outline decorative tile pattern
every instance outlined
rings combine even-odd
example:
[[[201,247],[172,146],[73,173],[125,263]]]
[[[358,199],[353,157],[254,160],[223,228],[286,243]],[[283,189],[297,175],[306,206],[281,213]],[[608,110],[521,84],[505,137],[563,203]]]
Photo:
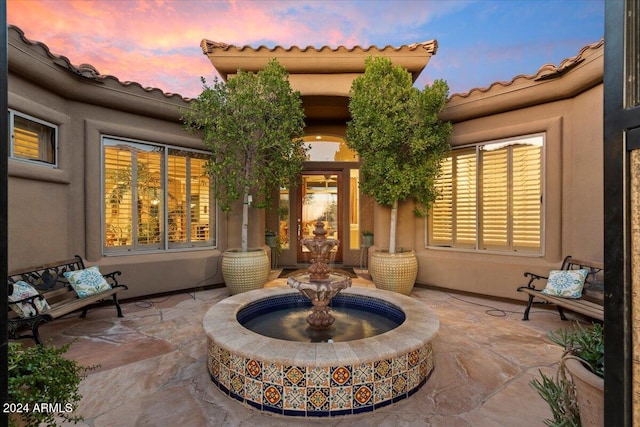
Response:
[[[283,394],[283,389],[281,386],[273,385],[265,385],[263,391],[263,404],[268,405],[272,407],[281,408],[283,407],[283,402],[282,398]]]
[[[354,399],[354,407],[371,406],[373,399],[373,383],[368,383],[370,384],[365,384],[361,385],[354,389],[353,397]]]
[[[330,387],[330,367],[307,367],[306,371],[307,377],[306,383],[307,387]]]
[[[396,397],[406,393],[407,389],[407,383],[406,372],[396,375],[394,375],[392,379],[392,391],[393,397]]]
[[[353,405],[353,389],[349,386],[343,387],[330,387],[330,410],[334,411],[337,410],[351,409]]]
[[[262,382],[249,378],[245,378],[244,393],[244,397],[247,401],[251,401],[261,405],[263,397]]]
[[[374,404],[378,404],[382,402],[388,401],[392,399],[392,378],[387,378],[374,382]]]
[[[327,387],[307,387],[307,411],[329,411],[330,393],[330,389]]]
[[[283,408],[286,410],[293,410],[306,411],[306,404],[307,400],[306,391],[306,387],[284,387],[283,402]]]
[[[377,361],[374,364],[374,379],[379,380],[390,377],[392,370],[392,360],[388,359]]]
[[[229,387],[230,377],[230,373],[228,367],[224,366],[221,363],[220,368],[219,377],[219,381],[221,385],[228,389]]]
[[[245,377],[235,372],[231,372],[230,377],[229,385],[229,390],[233,393],[239,396],[244,396],[244,385]]]
[[[415,350],[408,353],[407,360],[408,366],[409,368],[414,367],[418,365],[420,361],[420,354],[418,350]]]
[[[296,366],[287,366],[283,368],[284,372],[284,386],[305,386],[305,374],[306,368],[300,368]]]
[[[244,375],[245,369],[245,358],[239,355],[233,354],[231,354],[229,360],[229,366],[232,371],[238,373],[243,373]]]
[[[261,362],[251,359],[247,361],[246,366],[246,374],[253,378],[260,380],[262,377],[262,366]]]
[[[360,384],[372,383],[374,380],[373,366],[373,362],[368,363],[364,363],[353,366],[352,371],[353,381],[353,385]]]
[[[266,360],[243,348],[227,347],[218,340],[209,339],[207,353],[207,365],[212,381],[222,392],[259,410],[300,417],[319,417],[355,414],[372,411],[411,395],[423,385],[433,369],[433,345],[428,334],[419,347],[403,348],[402,334],[398,336],[392,351],[380,354],[379,360],[357,361],[335,359],[330,366],[306,366],[310,362],[294,364],[290,361],[283,363]],[[230,316],[226,314],[210,324],[217,326]],[[297,350],[297,354],[305,361],[305,352]],[[375,355],[378,349],[370,349],[367,353]],[[262,309],[271,309],[267,303]],[[418,337],[425,336],[422,331]],[[425,329],[430,327],[425,322]]]
[[[262,380],[266,382],[279,385],[283,385],[283,368],[282,364],[265,362],[264,361],[262,375]]]
[[[331,372],[331,386],[343,386],[351,384],[352,376],[350,367],[340,366],[342,367],[333,368]]]
[[[407,372],[407,390],[410,391],[419,386],[421,380],[420,375],[420,371],[419,366],[417,366],[410,368]]]
[[[407,358],[408,360],[407,354],[403,354],[392,360],[392,374],[395,375],[405,372],[406,372],[407,368]]]
[[[431,343],[393,358],[378,361],[333,367],[300,367],[244,358],[210,343],[208,351],[208,367],[214,383],[226,392],[240,400],[244,399],[249,404],[255,407],[278,412],[287,411],[293,414],[324,416],[350,414],[379,407],[405,397],[420,387],[433,368],[433,351]]]

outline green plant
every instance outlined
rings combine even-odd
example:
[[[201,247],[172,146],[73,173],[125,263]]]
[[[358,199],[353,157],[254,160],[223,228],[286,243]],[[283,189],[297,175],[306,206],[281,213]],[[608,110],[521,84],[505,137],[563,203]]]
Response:
[[[265,236],[276,236],[276,232],[270,229],[266,229],[265,232]]]
[[[391,207],[390,236],[389,253],[395,253],[395,242],[398,202],[410,199],[416,203],[415,214],[424,215],[438,194],[434,184],[440,169],[440,163],[450,151],[449,139],[452,131],[452,123],[440,121],[438,114],[445,108],[449,89],[446,81],[438,80],[421,90],[414,87],[411,74],[400,66],[394,66],[389,58],[382,57],[369,57],[366,61],[365,73],[354,80],[350,94],[349,109],[352,119],[347,125],[347,145],[358,152],[361,159],[361,188],[364,194],[371,196],[379,204]]]
[[[530,384],[547,403],[553,415],[553,419],[544,420],[545,425],[552,427],[580,427],[580,422],[579,411],[575,394],[575,390],[571,381],[567,377],[564,368],[558,370],[553,377],[548,377],[540,370],[541,380],[537,379],[532,380]]]
[[[361,232],[362,236],[373,236],[373,232],[369,230],[365,230]]]
[[[241,238],[243,252],[247,252],[248,207],[251,198],[255,207],[265,207],[269,205],[270,194],[273,188],[294,186],[305,159],[305,149],[302,139],[304,124],[304,113],[300,93],[291,89],[285,69],[273,58],[263,70],[255,73],[239,70],[237,75],[225,83],[216,79],[212,87],[202,78],[204,90],[183,114],[184,127],[191,133],[200,132],[213,157],[208,163],[208,172],[214,179],[214,194],[223,211],[230,211],[233,203],[241,198],[243,202]]]
[[[53,346],[37,346],[24,348],[20,343],[10,342],[8,356],[8,393],[9,405],[13,404],[17,411],[11,411],[29,426],[39,426],[42,422],[49,426],[56,426],[56,418],[75,423],[82,420],[81,416],[73,415],[82,397],[79,391],[79,384],[86,375],[88,371],[95,368],[80,366],[76,361],[68,359],[63,356],[68,350],[70,344],[57,348]],[[10,418],[12,425],[17,422],[14,418]]]
[[[588,329],[578,323],[571,329],[559,329],[547,335],[551,341],[563,347],[564,351],[558,369],[551,378],[540,371],[541,379],[533,379],[530,384],[547,403],[554,418],[545,420],[546,425],[554,427],[572,427],[581,425],[580,416],[574,384],[567,374],[564,361],[568,358],[577,358],[595,374],[604,378],[604,342],[603,325],[594,322]]]
[[[571,330],[559,329],[554,332],[549,333],[549,338],[555,343],[561,346],[565,349],[565,353],[577,358],[594,373],[604,379],[604,336],[603,325],[598,323],[593,323],[590,328],[586,328],[577,322]]]
[[[289,207],[287,206],[282,206],[278,208],[278,212],[279,220],[286,221],[289,219]]]

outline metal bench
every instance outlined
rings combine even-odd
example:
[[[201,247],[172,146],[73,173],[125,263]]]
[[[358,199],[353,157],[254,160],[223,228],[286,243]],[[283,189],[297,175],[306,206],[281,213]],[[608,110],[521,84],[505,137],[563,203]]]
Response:
[[[10,339],[16,339],[32,338],[38,345],[42,344],[38,330],[40,324],[48,322],[75,311],[82,309],[81,318],[85,317],[90,306],[109,298],[113,300],[116,308],[118,317],[123,317],[122,311],[116,295],[119,291],[128,289],[127,285],[119,284],[116,276],[122,275],[120,271],[116,271],[103,275],[111,289],[96,294],[81,298],[71,286],[64,274],[65,272],[76,271],[85,269],[84,263],[81,257],[76,254],[75,258],[12,272],[8,278],[8,295],[13,294],[13,285],[22,280],[38,290],[39,294],[19,301],[9,302],[8,321],[8,334]],[[30,304],[36,313],[30,317],[21,317],[10,306],[19,303]],[[38,313],[35,301],[44,297],[50,308]],[[31,335],[20,335],[19,331],[25,329],[31,329]]]
[[[585,284],[581,298],[575,299],[552,296],[542,293],[546,282],[540,282],[545,281],[549,278],[530,272],[525,272],[523,276],[531,278],[526,286],[517,287],[519,292],[523,292],[529,295],[528,303],[522,320],[529,320],[529,313],[534,303],[549,304],[555,304],[562,320],[567,320],[563,309],[571,310],[597,320],[604,321],[604,283],[603,279],[604,265],[598,262],[585,261],[572,258],[571,256],[566,256],[562,263],[561,270],[566,270],[585,269],[589,271]],[[535,286],[540,283],[540,287]],[[542,301],[536,301],[537,298]]]

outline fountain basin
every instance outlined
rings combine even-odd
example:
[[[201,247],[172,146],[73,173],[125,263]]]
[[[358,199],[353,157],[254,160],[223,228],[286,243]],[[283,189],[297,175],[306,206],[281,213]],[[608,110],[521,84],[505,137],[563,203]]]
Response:
[[[312,304],[307,297],[301,294],[288,294],[280,296],[271,296],[251,303],[242,308],[238,313],[237,319],[241,325],[261,335],[277,339],[298,342],[340,342],[361,339],[382,334],[397,327],[405,321],[404,312],[398,307],[380,299],[358,295],[339,294],[331,299],[330,306],[332,316],[336,317],[336,322],[327,328],[315,328],[305,321]]]
[[[347,296],[361,297],[364,305],[368,297],[378,299],[400,308],[405,316],[405,321],[396,328],[377,336],[349,341],[328,343],[311,343],[280,340],[259,335],[242,326],[236,318],[241,309],[254,302],[290,295],[297,295],[298,291],[282,288],[272,288],[247,292],[230,297],[214,305],[204,316],[203,325],[208,341],[208,370],[213,383],[225,394],[259,410],[290,416],[329,417],[369,412],[410,396],[424,384],[433,368],[433,341],[439,329],[439,321],[436,315],[424,305],[410,298],[396,293],[366,288],[351,288],[342,292]]]

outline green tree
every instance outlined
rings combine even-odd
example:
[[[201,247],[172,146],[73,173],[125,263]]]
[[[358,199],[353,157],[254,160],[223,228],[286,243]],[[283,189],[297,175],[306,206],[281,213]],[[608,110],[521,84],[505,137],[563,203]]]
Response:
[[[237,75],[224,83],[216,78],[212,87],[202,77],[203,91],[191,104],[189,109],[183,112],[184,128],[193,133],[200,132],[206,145],[213,155],[208,164],[208,172],[214,179],[214,194],[224,211],[231,211],[233,202],[243,198],[242,251],[247,252],[248,208],[251,196],[253,206],[262,207],[268,206],[271,189],[283,186],[292,186],[302,169],[302,164],[305,159],[305,150],[301,138],[304,127],[304,113],[300,93],[291,89],[286,69],[273,58],[264,69],[256,73],[239,70]]]
[[[441,79],[421,90],[414,87],[410,73],[400,66],[393,66],[391,60],[385,57],[370,57],[366,59],[365,73],[354,80],[351,87],[349,107],[351,118],[347,128],[347,145],[357,151],[362,160],[361,171],[361,188],[364,194],[371,196],[379,204],[391,207],[390,240],[389,253],[396,253],[396,230],[398,201],[413,200],[416,204],[416,214],[424,215],[437,196],[437,191],[434,185],[442,161],[450,151],[449,139],[452,131],[452,125],[439,119],[438,114],[444,109],[448,96],[448,84]]]

